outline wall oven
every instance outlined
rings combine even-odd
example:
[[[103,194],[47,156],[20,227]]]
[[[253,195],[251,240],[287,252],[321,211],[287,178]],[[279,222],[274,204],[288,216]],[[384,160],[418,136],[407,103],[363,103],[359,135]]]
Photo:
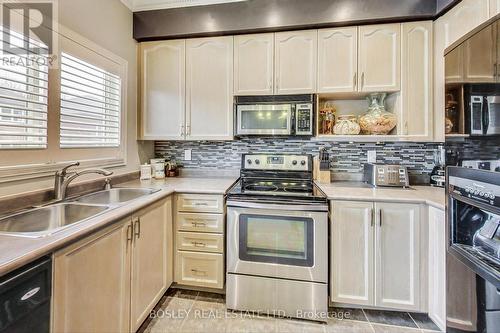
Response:
[[[270,136],[313,136],[314,99],[314,95],[290,95],[288,96],[240,96],[235,98],[235,136],[249,136],[253,135]]]
[[[448,245],[447,270],[447,332],[497,332],[500,327],[500,177],[495,172],[455,167],[448,167],[448,200],[447,223]]]
[[[245,154],[242,159],[241,179],[228,191],[227,208],[227,271],[226,302],[229,309],[260,312],[320,321],[326,321],[328,308],[328,292],[327,288],[328,272],[328,209],[327,198],[312,181],[312,158],[308,155],[259,155]]]

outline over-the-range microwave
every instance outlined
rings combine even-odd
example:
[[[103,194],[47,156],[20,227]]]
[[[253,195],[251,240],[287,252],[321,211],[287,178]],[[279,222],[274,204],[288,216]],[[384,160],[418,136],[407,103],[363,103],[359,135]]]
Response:
[[[302,137],[313,136],[314,130],[314,117],[315,95],[277,95],[273,96],[236,96],[234,108],[235,116],[235,136],[297,136]]]

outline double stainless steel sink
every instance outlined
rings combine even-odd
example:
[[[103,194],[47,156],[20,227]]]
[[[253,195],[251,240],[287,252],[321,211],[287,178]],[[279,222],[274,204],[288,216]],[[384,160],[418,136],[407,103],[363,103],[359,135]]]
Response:
[[[71,225],[84,221],[97,216],[111,209],[116,208],[128,202],[151,194],[159,191],[159,189],[143,188],[114,188],[89,194],[70,200],[32,209],[5,217],[0,219],[0,235],[22,236],[35,238],[47,236],[64,229]]]

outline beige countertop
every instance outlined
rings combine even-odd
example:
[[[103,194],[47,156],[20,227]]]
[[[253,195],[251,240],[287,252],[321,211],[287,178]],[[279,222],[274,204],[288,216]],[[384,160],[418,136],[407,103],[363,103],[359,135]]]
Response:
[[[189,193],[224,194],[236,180],[236,178],[167,178],[163,180],[150,180],[144,181],[136,180],[120,184],[116,187],[147,187],[161,189],[159,191],[147,196],[129,202],[95,217],[73,225],[63,230],[48,236],[39,238],[31,238],[0,235],[0,276],[1,276],[38,258],[51,253],[96,231],[132,214],[142,208],[156,201],[164,198],[174,193]]]
[[[323,184],[317,182],[317,184],[323,192],[327,195],[330,200],[351,200],[374,201],[406,202],[419,203],[424,203],[442,210],[445,210],[445,189],[439,188],[428,186],[412,186],[408,189],[396,188],[373,188],[356,186],[345,182],[335,182],[327,184]]]

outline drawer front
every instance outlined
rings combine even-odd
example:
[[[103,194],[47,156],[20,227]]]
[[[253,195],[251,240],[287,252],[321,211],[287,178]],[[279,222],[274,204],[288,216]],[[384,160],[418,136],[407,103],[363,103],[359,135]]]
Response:
[[[221,289],[224,285],[223,277],[224,279],[223,254],[206,253],[182,251],[177,251],[176,264],[175,282],[179,284],[202,287],[216,288]]]
[[[177,212],[193,212],[216,213],[224,213],[224,200],[222,195],[214,195],[192,194],[179,194],[177,197]]]
[[[210,252],[219,253],[223,253],[223,249],[224,243],[222,234],[195,233],[193,232],[177,232],[177,248],[180,250],[193,251]]]
[[[190,213],[177,213],[176,220],[177,230],[182,231],[208,232],[215,233],[223,233],[224,227],[224,215],[220,214],[212,214]]]

